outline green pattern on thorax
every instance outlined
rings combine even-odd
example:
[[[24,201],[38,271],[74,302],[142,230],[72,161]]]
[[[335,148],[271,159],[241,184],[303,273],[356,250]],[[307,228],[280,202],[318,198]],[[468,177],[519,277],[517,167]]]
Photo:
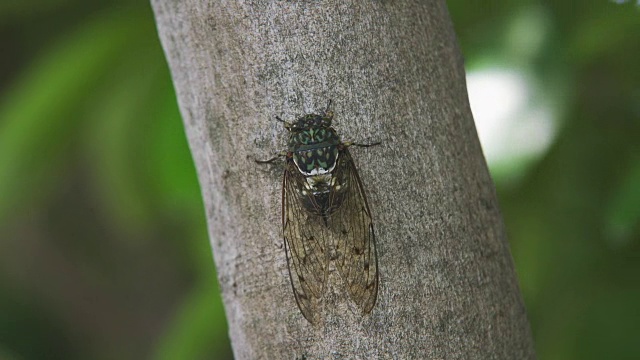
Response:
[[[341,142],[339,137],[333,128],[328,127],[312,127],[292,134],[289,143],[289,148],[293,155],[293,159],[300,171],[305,174],[316,173],[321,174],[326,173],[334,168],[339,154],[338,146]]]

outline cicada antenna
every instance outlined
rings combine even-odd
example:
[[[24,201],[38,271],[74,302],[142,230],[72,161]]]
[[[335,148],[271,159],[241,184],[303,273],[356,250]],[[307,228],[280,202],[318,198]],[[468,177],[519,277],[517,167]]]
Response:
[[[332,102],[332,99],[329,99],[325,110],[325,113],[329,113]]]
[[[275,116],[276,120],[283,123],[285,128],[288,130],[290,130],[292,126],[292,124],[291,124],[286,121],[282,119],[278,116]]]
[[[325,111],[324,109],[324,113],[323,117],[325,118],[326,124],[330,126],[334,115],[333,111],[331,109],[332,99],[329,99]]]

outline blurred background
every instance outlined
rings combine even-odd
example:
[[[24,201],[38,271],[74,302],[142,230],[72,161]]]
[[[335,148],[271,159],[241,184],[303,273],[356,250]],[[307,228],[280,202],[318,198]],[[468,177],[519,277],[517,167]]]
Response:
[[[158,40],[149,3],[139,0],[3,0],[0,4],[0,37],[5,49],[0,59],[0,359],[232,359],[225,320],[208,241],[202,201],[163,53]],[[640,93],[640,6],[634,2],[597,0],[581,1],[472,1],[447,1],[466,60],[470,98],[484,150],[495,180],[540,359],[640,359]]]

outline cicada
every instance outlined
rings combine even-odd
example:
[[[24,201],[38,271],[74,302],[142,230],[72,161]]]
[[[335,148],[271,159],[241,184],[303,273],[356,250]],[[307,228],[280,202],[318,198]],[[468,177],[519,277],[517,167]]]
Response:
[[[367,147],[379,144],[359,144],[343,141],[332,126],[333,113],[330,109],[331,100],[322,114],[307,114],[290,123],[276,117],[289,132],[288,148],[273,158],[259,163],[271,163],[280,158],[285,159],[282,195],[282,229],[289,274],[296,302],[304,317],[311,323],[316,322],[323,296],[326,290],[330,262],[334,263],[350,297],[364,313],[369,313],[375,305],[378,287],[378,269],[374,228],[371,215],[362,183],[349,150],[351,146]]]

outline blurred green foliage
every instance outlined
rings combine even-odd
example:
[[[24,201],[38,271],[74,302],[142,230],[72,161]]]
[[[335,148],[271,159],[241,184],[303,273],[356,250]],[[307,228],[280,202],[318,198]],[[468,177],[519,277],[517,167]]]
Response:
[[[209,248],[202,201],[169,76],[148,3],[119,0],[8,0],[0,3],[0,35],[6,48],[0,66],[0,359],[117,359],[140,358],[175,359],[231,358],[224,315]],[[504,170],[494,173],[516,265],[541,359],[640,359],[637,306],[640,302],[640,71],[636,70],[640,61],[640,9],[634,4],[603,1],[511,1],[467,2],[450,0],[448,4],[468,67],[513,66],[533,76],[553,106],[560,130],[550,150],[526,168],[514,163],[513,168],[524,172],[514,183],[502,177]]]
[[[2,59],[0,113],[0,338],[0,359],[104,359],[149,358],[165,359],[232,358],[223,310],[215,277],[201,197],[164,56],[158,40],[149,3],[118,1],[83,2],[76,0],[41,1],[31,0],[5,3],[0,7],[1,35],[12,47],[11,57]]]
[[[542,2],[525,1],[511,2],[506,1],[474,2],[448,1],[468,69],[490,64],[517,68],[533,76],[553,107],[559,131],[551,148],[514,183],[494,174],[512,251],[532,326],[539,359],[640,359],[638,304],[640,300],[640,97],[640,40],[640,9],[635,3],[617,4],[607,1],[576,2],[561,0]]]

